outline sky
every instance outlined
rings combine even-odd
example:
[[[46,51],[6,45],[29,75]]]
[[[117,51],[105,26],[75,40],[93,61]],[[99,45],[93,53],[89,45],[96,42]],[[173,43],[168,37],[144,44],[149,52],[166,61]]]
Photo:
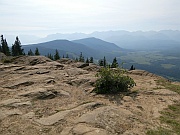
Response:
[[[153,30],[157,31],[162,30],[180,30],[180,0],[0,0],[0,34],[23,35],[21,34],[29,35],[44,36],[49,34],[58,33],[72,33],[77,32],[90,33],[96,31],[123,30],[132,31],[136,31],[140,30],[145,31]]]

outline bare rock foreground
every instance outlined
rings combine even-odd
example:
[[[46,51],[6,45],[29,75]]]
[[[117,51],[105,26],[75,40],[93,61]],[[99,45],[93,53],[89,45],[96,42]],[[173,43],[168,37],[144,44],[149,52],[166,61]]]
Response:
[[[130,72],[129,75],[135,80],[136,84],[132,91],[139,91],[136,93],[127,95],[123,97],[120,95],[97,95],[91,92],[96,79],[95,75],[99,69],[99,67],[93,64],[88,65],[81,63],[77,63],[72,60],[66,59],[62,59],[56,62],[42,56],[36,57],[31,57],[23,56],[25,57],[20,57],[14,60],[14,63],[8,64],[0,64],[0,134],[5,135],[117,135],[121,134],[124,135],[144,135],[148,129],[152,129],[161,126],[167,126],[161,124],[159,120],[160,112],[169,105],[170,105],[180,100],[180,96],[176,93],[157,85],[156,81],[159,77],[145,71],[137,70]]]

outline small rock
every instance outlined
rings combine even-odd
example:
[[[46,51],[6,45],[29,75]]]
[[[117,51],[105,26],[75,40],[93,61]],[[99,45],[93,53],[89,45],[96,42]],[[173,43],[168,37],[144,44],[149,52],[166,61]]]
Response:
[[[59,92],[58,95],[68,97],[70,97],[70,94],[68,92],[61,90],[59,91],[57,92]]]
[[[53,79],[48,79],[50,80],[46,80],[46,84],[54,84],[55,82],[55,80]]]
[[[142,111],[144,110],[142,106],[138,106],[136,107]]]
[[[34,112],[30,112],[22,116],[25,118],[32,119],[35,115],[35,113]]]
[[[42,69],[41,71],[37,71],[36,74],[45,74],[50,72],[51,71],[45,70],[43,71]]]
[[[133,100],[132,97],[128,96],[124,96],[123,98],[124,102],[131,102]]]
[[[84,63],[81,65],[77,67],[79,68],[83,68],[89,66],[89,63]]]
[[[24,92],[18,95],[20,96],[29,97],[30,98],[37,99],[41,99],[42,100],[55,98],[57,96],[58,92],[54,90],[48,90],[40,88],[39,90],[34,90],[26,92]]]

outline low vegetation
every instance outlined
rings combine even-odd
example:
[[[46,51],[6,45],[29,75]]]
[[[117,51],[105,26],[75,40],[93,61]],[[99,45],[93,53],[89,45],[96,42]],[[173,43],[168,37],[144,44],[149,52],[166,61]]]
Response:
[[[12,61],[12,59],[2,59],[2,61],[1,59],[2,63],[5,63],[3,64],[7,63],[11,63]]]
[[[149,135],[170,135],[175,134],[179,135],[180,133],[180,102],[177,102],[176,104],[168,106],[169,107],[165,109],[161,112],[162,116],[160,117],[160,121],[163,123],[165,123],[171,127],[171,129],[167,129],[163,128],[162,127],[156,130],[150,130],[146,133]],[[179,95],[180,93],[180,86],[178,85],[173,84],[169,82],[164,79],[161,79],[157,81],[157,83],[163,86],[168,89],[178,93]]]
[[[124,75],[125,71],[124,69],[118,69],[120,68],[115,69],[107,68],[102,68],[100,71],[96,76],[99,77],[96,82],[94,92],[98,93],[99,94],[113,94],[121,92],[128,92],[130,88],[132,88],[135,84],[134,80],[128,76]]]

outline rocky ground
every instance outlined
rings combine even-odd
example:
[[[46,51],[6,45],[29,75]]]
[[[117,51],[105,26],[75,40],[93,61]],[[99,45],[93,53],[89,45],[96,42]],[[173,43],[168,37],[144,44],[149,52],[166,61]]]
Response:
[[[88,65],[81,63],[77,63],[72,60],[66,59],[62,59],[58,61],[52,61],[49,59],[41,56],[37,57],[33,56],[32,57],[25,56],[14,59],[12,64],[0,64],[0,134],[5,135],[84,135],[120,135],[118,134],[127,135],[144,135],[148,129],[153,129],[159,126],[163,126],[167,128],[167,125],[160,123],[159,119],[160,113],[158,113],[168,106],[180,100],[180,96],[176,93],[164,88],[155,82],[161,77],[157,76],[142,70],[137,70],[129,72],[129,75],[135,80],[136,85],[132,90],[133,92],[124,96],[119,94],[113,95],[97,95],[92,92],[94,83],[97,78],[95,76],[100,67],[93,64]]]

